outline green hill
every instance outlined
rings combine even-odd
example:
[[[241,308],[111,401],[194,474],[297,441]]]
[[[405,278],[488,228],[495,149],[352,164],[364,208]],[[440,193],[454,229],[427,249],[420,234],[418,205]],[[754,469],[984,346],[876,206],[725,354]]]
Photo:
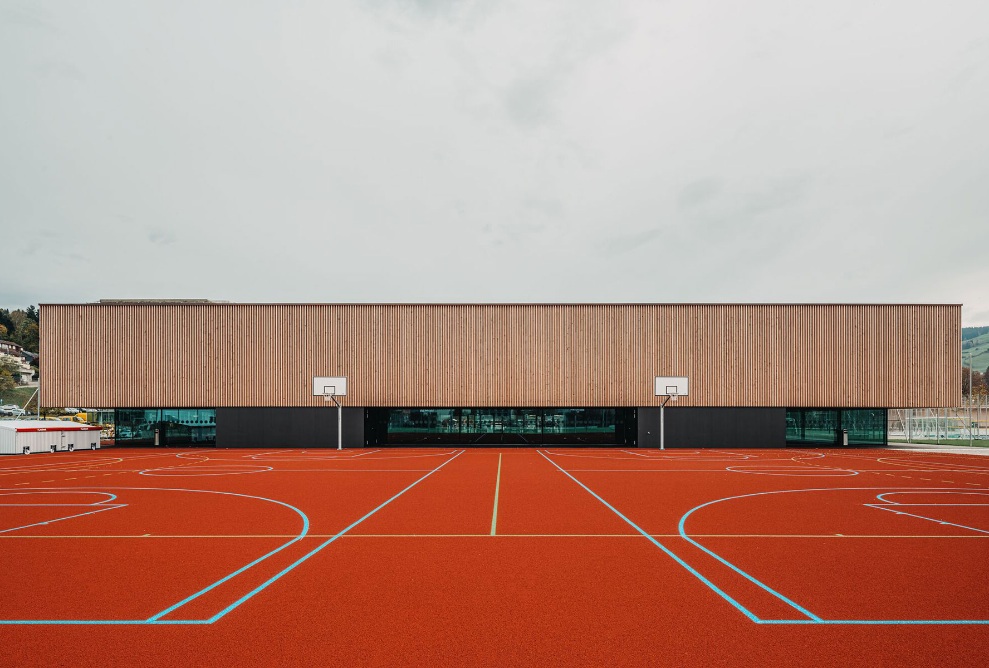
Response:
[[[969,362],[969,353],[972,353],[972,365],[973,369],[984,373],[989,365],[989,327],[966,327],[962,329],[962,358],[963,366],[968,366]]]

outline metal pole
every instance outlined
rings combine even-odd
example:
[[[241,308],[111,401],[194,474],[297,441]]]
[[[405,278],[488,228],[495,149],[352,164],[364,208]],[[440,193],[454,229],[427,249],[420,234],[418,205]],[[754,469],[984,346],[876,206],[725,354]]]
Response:
[[[328,395],[337,407],[338,444],[337,449],[342,450],[342,404],[337,400],[336,395]]]
[[[970,447],[973,443],[972,409],[973,386],[972,385],[972,368],[973,362],[972,355],[972,351],[970,348],[969,380],[969,412],[969,425]]]
[[[337,419],[338,423],[338,450],[342,450],[342,406],[338,400],[337,400],[335,395],[331,395],[332,400],[336,404],[338,411]]]
[[[660,422],[660,449],[663,450],[665,449],[664,436],[665,436],[664,421],[664,412],[665,404],[668,398],[661,403]]]
[[[30,402],[39,392],[40,386],[39,382],[39,387],[24,404],[24,405],[21,407],[25,409],[25,416],[26,414],[26,409]],[[38,408],[38,416],[40,419],[40,399],[39,397]]]

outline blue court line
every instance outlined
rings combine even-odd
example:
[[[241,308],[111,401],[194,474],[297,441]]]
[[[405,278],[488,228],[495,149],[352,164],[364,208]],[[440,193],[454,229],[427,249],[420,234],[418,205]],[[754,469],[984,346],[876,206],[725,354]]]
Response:
[[[760,624],[787,625],[795,624],[804,625],[989,625],[989,620],[827,620],[814,615],[809,619],[803,620],[771,619],[760,619],[750,612],[728,594],[724,592],[630,520],[568,472],[555,463],[540,451],[539,454],[619,516],[637,531],[670,556],[683,567],[739,610],[755,623]],[[771,491],[727,497],[706,503],[696,507],[681,518],[680,525],[681,536],[770,592],[789,602],[786,598],[770,589],[719,556],[692,540],[683,532],[683,522],[689,514],[702,507],[723,501],[754,496],[782,493],[812,491],[845,491],[852,490],[863,491],[883,489],[916,491],[916,488],[878,488],[857,487],[853,488],[830,488]],[[937,489],[955,489],[953,488],[933,488]]]
[[[207,490],[196,490],[180,488],[131,487],[115,487],[106,489],[144,491],[175,491],[214,494],[247,498],[270,502],[287,508],[298,514],[303,519],[303,530],[297,537],[213,584],[165,610],[146,620],[0,620],[0,625],[35,625],[58,624],[83,625],[120,624],[138,624],[142,625],[155,624],[202,624],[213,623],[208,620],[161,620],[157,618],[195,599],[229,579],[266,559],[306,536],[309,528],[309,518],[300,510],[289,504],[269,498],[223,491]],[[125,506],[125,503],[105,509]]]
[[[685,533],[685,521],[695,511],[726,499],[720,499],[702,504],[695,507],[682,516],[678,524],[678,530],[681,537],[747,579],[778,599],[814,621],[821,622],[822,618],[778,592],[699,543]]]
[[[466,451],[462,450],[408,486],[324,542],[277,574],[207,620],[208,623],[214,623],[269,586],[357,526],[385,507],[421,482],[438,471]],[[181,623],[181,619],[174,622]]]
[[[180,624],[208,624],[208,620],[188,620],[180,622],[172,622],[165,620],[152,622],[147,620],[0,620],[0,625],[113,625],[147,625]]]
[[[240,568],[217,581],[149,618],[147,622],[153,622],[194,600],[272,556],[301,540],[308,534],[310,523],[307,516],[299,510],[287,504],[282,504],[291,508],[301,515],[303,519],[303,528],[299,535],[275,549]]]
[[[823,488],[767,491],[722,498],[702,504],[692,509],[681,518],[679,526],[681,536],[720,561],[759,584],[761,584],[733,565],[687,536],[684,531],[684,523],[687,517],[696,510],[715,503],[743,498],[775,494],[829,491],[871,491],[887,489],[892,493],[898,490],[912,492],[939,490],[949,490],[954,491],[958,488],[910,488],[898,487],[894,488],[872,487],[849,487],[847,488]],[[761,624],[825,624],[838,625],[842,624],[857,625],[956,625],[989,624],[989,620],[830,620],[818,618],[807,620],[753,620]],[[878,507],[872,504],[862,504],[871,507]],[[970,490],[974,492],[981,490]]]
[[[753,622],[761,622],[759,618],[728,594],[722,590],[663,545],[647,532],[633,522],[614,507],[580,481],[548,457],[541,451],[537,451],[541,456],[583,488],[648,540],[660,549],[712,590],[731,604]]]
[[[804,625],[985,625],[989,624],[989,620],[833,620],[823,619],[821,620],[759,620],[755,623],[762,624],[785,625],[797,624]]]

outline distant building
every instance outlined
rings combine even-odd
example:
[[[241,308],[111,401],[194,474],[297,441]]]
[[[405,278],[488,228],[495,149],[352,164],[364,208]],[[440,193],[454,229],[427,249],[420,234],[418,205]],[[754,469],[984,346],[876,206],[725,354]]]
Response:
[[[5,354],[15,356],[22,356],[24,351],[23,346],[13,342],[4,340],[0,340],[0,354]]]

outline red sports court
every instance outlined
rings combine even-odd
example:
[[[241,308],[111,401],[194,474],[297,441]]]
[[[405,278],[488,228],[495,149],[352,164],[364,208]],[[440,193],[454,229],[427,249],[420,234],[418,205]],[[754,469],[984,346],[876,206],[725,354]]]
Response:
[[[0,462],[0,551],[6,564],[0,608],[6,665],[504,665],[981,665],[989,647],[989,490],[985,457],[882,450],[675,450],[555,449],[167,450],[117,449],[7,458]]]

